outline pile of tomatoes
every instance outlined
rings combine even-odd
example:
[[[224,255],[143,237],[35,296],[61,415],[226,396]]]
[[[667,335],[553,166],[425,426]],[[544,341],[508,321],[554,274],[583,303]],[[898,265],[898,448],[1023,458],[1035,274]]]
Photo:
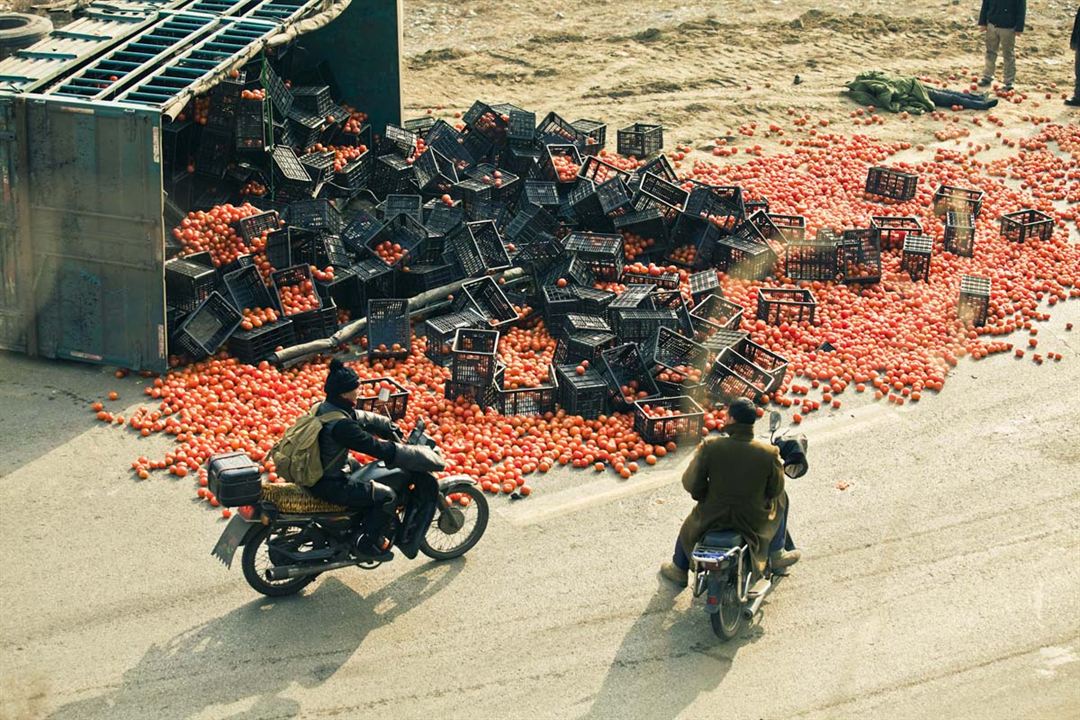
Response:
[[[408,252],[401,244],[388,241],[384,241],[377,244],[374,249],[375,254],[385,263],[390,266],[394,266],[406,256]]]
[[[241,329],[246,331],[258,328],[277,321],[278,317],[277,311],[272,308],[244,308],[242,314]]]
[[[569,155],[551,155],[552,164],[560,182],[572,182],[579,172],[580,167]]]
[[[632,232],[624,230],[622,233],[624,240],[624,250],[625,258],[628,262],[634,260],[656,244],[654,238],[646,238]]]
[[[279,287],[279,296],[284,315],[289,316],[319,309],[322,305],[311,280],[305,280],[298,283]]]

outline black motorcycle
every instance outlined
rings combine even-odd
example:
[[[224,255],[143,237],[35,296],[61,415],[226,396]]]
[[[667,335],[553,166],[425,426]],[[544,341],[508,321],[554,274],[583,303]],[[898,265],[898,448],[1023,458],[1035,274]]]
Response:
[[[326,505],[297,486],[289,486],[286,493],[265,493],[257,504],[242,507],[225,528],[212,553],[229,568],[237,549],[242,546],[241,565],[245,578],[252,588],[266,596],[284,596],[297,593],[323,573],[352,566],[371,570],[382,563],[355,554],[355,540],[358,530],[354,511],[335,510],[325,513]],[[489,509],[485,496],[472,478],[461,475],[439,479],[435,508],[407,493],[385,533],[393,542],[395,549],[411,559],[419,552],[435,560],[448,560],[462,556],[480,540],[488,523]],[[359,468],[357,479],[407,486],[411,476],[402,469],[388,468],[383,462],[374,462]],[[418,420],[406,443],[435,448],[434,440],[426,434],[424,420]]]
[[[697,544],[691,556],[696,570],[694,597],[706,596],[705,608],[715,634],[723,640],[729,640],[737,636],[745,623],[755,616],[764,600],[775,587],[775,574],[768,564],[763,577],[754,577],[749,547],[741,534],[734,530],[720,528],[709,531]],[[785,475],[791,478],[803,477],[808,469],[807,453],[808,442],[804,435],[789,437],[777,434],[781,420],[780,413],[773,411],[770,415],[770,442],[779,449]],[[789,532],[785,539],[786,550],[795,549]]]

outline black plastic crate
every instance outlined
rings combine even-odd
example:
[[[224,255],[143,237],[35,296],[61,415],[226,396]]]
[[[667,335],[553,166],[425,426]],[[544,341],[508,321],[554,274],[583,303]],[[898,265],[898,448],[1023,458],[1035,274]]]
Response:
[[[426,357],[436,364],[442,366],[448,366],[451,362],[453,342],[458,329],[465,328],[477,328],[484,324],[485,320],[472,310],[466,310],[428,319],[424,325],[424,333],[427,339],[425,353]]]
[[[395,220],[399,215],[407,215],[421,225],[423,221],[423,199],[421,195],[415,194],[388,194],[380,207],[385,221]]]
[[[670,241],[672,252],[668,257],[668,261],[679,266],[695,269],[713,268],[717,252],[717,245],[722,231],[712,223],[680,214],[673,226]],[[682,248],[693,248],[692,258],[688,262],[685,257],[676,257],[676,251]]]
[[[271,210],[262,212],[242,218],[234,223],[234,228],[246,244],[250,244],[257,238],[271,231],[279,229],[280,223],[280,217],[276,211]]]
[[[984,193],[980,190],[974,189],[967,189],[943,184],[935,191],[933,199],[933,212],[940,217],[951,211],[957,213],[970,214],[977,218],[981,211]]]
[[[727,348],[737,346],[748,338],[748,332],[737,330],[718,330],[709,337],[701,341],[701,345],[706,348],[709,355],[709,363],[711,364],[715,358]]]
[[[557,327],[566,336],[587,332],[599,332],[608,333],[612,331],[612,327],[605,317],[598,315],[590,315],[578,312],[570,312],[564,315]]]
[[[558,380],[558,403],[566,413],[583,417],[587,419],[595,419],[605,412],[609,390],[608,385],[600,371],[593,367],[586,368],[582,374],[577,373],[578,364],[571,364],[556,365],[556,373]]]
[[[403,359],[407,357],[410,351],[410,325],[407,299],[368,299],[367,319],[368,359],[382,359],[386,358]]]
[[[654,398],[636,401],[634,423],[635,431],[645,442],[653,444],[664,444],[681,439],[697,441],[700,439],[704,420],[704,411],[693,398],[685,395],[679,396]]]
[[[541,205],[527,204],[515,214],[506,230],[506,238],[517,246],[519,250],[543,236],[554,236],[558,229],[558,221],[546,210]]]
[[[744,396],[756,403],[780,387],[786,374],[787,365],[784,359],[745,339],[740,345],[726,348],[715,360],[706,381],[709,394],[715,401],[727,403]]]
[[[224,274],[224,281],[228,294],[234,305],[238,310],[264,308],[276,309],[277,306],[270,291],[266,286],[258,269],[253,264]]]
[[[318,186],[333,180],[334,170],[335,156],[333,152],[327,151],[325,152],[313,152],[303,155],[298,158],[303,166],[308,172],[313,182]]]
[[[669,229],[664,214],[657,209],[651,207],[641,211],[631,210],[613,218],[614,228],[625,236],[631,234],[647,240],[652,240],[656,247],[663,247],[669,242],[670,236]]]
[[[579,363],[586,361],[598,367],[602,360],[601,353],[606,350],[616,346],[616,336],[610,332],[594,331],[587,331],[558,337],[554,358],[556,363]]]
[[[816,300],[811,290],[803,288],[794,289],[788,288],[759,288],[757,292],[757,302],[756,319],[762,320],[771,325],[779,325],[784,322],[795,323],[808,322],[812,324],[815,322],[816,306]]]
[[[519,177],[515,174],[489,163],[480,163],[464,171],[467,177],[492,188],[492,196],[495,200],[508,201],[516,197],[522,186]]]
[[[606,132],[607,124],[596,120],[586,119],[580,119],[573,122],[572,125],[578,132],[585,136],[585,153],[589,155],[595,155],[606,146]]]
[[[644,284],[666,289],[678,289],[680,282],[680,273],[663,271],[659,274],[653,274],[648,270],[632,265],[624,268],[621,280],[624,285]]]
[[[488,105],[478,100],[470,108],[464,115],[462,119],[471,130],[485,138],[490,142],[497,144],[505,143],[508,128],[509,118]]]
[[[412,297],[436,288],[446,286],[462,276],[452,264],[440,263],[442,264],[420,264],[410,266],[399,274],[396,279],[396,296]]]
[[[430,115],[422,116],[422,117],[407,119],[402,122],[401,127],[406,130],[415,134],[420,138],[424,138],[431,129],[435,126],[437,119]]]
[[[532,179],[524,180],[523,196],[527,203],[549,210],[557,209],[560,204],[557,183],[551,181]]]
[[[890,168],[877,166],[869,169],[866,180],[865,189],[867,193],[900,201],[910,200],[915,196],[918,179],[918,175]]]
[[[291,92],[295,106],[320,117],[326,117],[331,111],[335,107],[330,88],[326,86],[302,86],[292,88]]]
[[[550,112],[537,126],[535,135],[538,145],[546,145],[550,144],[559,145],[572,145],[583,151],[586,146],[586,136],[569,122],[554,112]]]
[[[278,145],[273,150],[271,154],[272,166],[272,180],[276,191],[282,190],[297,197],[311,194],[314,184],[308,172],[300,162],[295,152],[289,147]]]
[[[459,311],[470,308],[485,318],[489,327],[500,328],[515,322],[519,319],[518,313],[497,283],[490,276],[463,283],[461,291],[454,300],[454,309]]]
[[[227,347],[229,353],[243,363],[251,365],[255,365],[272,355],[278,348],[285,348],[298,344],[294,324],[290,319],[280,319],[276,321],[251,330],[237,330],[228,338]]]
[[[653,337],[649,346],[649,354],[648,358],[651,362],[668,370],[686,375],[693,369],[702,370],[708,358],[708,351],[705,346],[694,341],[681,334],[676,330],[666,326],[661,326]]]
[[[615,297],[615,292],[582,286],[572,286],[572,290],[580,301],[580,313],[588,315],[606,316],[608,307]]]
[[[506,133],[506,138],[510,143],[525,146],[531,145],[535,141],[536,119],[535,113],[519,109],[512,109],[508,114],[508,125]]]
[[[609,396],[615,409],[630,410],[634,407],[634,401],[641,399],[641,393],[645,398],[658,395],[659,391],[651,372],[644,361],[637,344],[627,343],[601,352],[604,377],[608,384]]]
[[[278,75],[272,68],[269,62],[263,62],[261,74],[261,84],[266,89],[267,95],[272,103],[275,114],[282,117],[286,116],[293,106],[294,100],[292,94]]]
[[[1003,215],[1000,220],[1001,235],[1008,241],[1022,243],[1032,239],[1044,241],[1049,241],[1053,233],[1054,222],[1051,216],[1034,209],[1025,209]]]
[[[168,304],[181,310],[190,311],[199,306],[220,285],[220,277],[217,269],[194,262],[187,258],[177,258],[165,262],[165,281]]]
[[[341,233],[344,227],[344,222],[340,213],[337,209],[328,199],[315,199],[298,201],[290,203],[286,213],[286,220],[289,226],[311,230],[320,230],[335,234]]]
[[[616,281],[621,277],[624,265],[624,240],[620,234],[609,234],[590,232],[574,232],[567,236],[564,243],[564,249],[586,263],[598,280]]]
[[[318,244],[319,236],[317,232],[300,228],[286,227],[268,233],[265,248],[265,255],[273,268],[285,268],[299,264],[315,264],[318,260]]]
[[[356,276],[360,291],[359,302],[350,309],[355,319],[366,313],[368,300],[375,298],[386,298],[392,296],[395,282],[394,274],[386,265],[376,258],[368,258],[359,261],[350,266],[351,272]]]
[[[975,216],[969,212],[955,212],[950,210],[946,214],[944,229],[943,242],[945,251],[964,257],[972,257],[974,252],[974,242],[976,230],[975,225]]]
[[[558,396],[558,380],[553,366],[548,366],[548,382],[537,387],[512,389],[498,388],[495,399],[495,408],[502,416],[541,416],[547,413],[556,411]]]
[[[261,99],[241,99],[236,112],[235,133],[235,144],[237,150],[246,151],[261,151],[265,149],[269,140],[268,124],[266,116],[266,102]]]
[[[364,379],[360,380],[359,391],[356,401],[356,408],[363,411],[379,413],[385,415],[394,421],[401,421],[406,415],[410,393],[405,387],[390,377]],[[387,400],[381,400],[379,396],[383,390],[388,392]]]
[[[274,271],[271,276],[276,296],[276,306],[282,310],[282,314],[294,318],[303,313],[289,313],[281,299],[282,289],[300,287],[302,292],[309,291],[314,297],[320,308],[326,305],[319,295],[315,286],[310,264],[299,264],[279,270]]]
[[[908,216],[871,216],[871,227],[877,237],[878,245],[881,250],[901,249],[905,238],[909,235],[922,235],[922,226],[916,218]]]
[[[415,264],[438,264],[442,262],[443,242],[429,237],[426,229],[410,215],[399,215],[387,222],[367,241],[366,246],[371,255],[377,258],[389,267],[400,268]],[[392,246],[399,246],[404,252],[394,262],[389,262],[378,254],[377,249],[385,244]]]
[[[677,331],[681,326],[681,321],[676,310],[668,308],[655,309],[651,308],[624,308],[610,311],[613,331],[621,342],[630,342],[645,345],[661,327],[667,327]]]
[[[582,159],[578,147],[570,144],[548,144],[543,147],[540,160],[540,171],[543,178],[561,185],[577,183],[578,179],[577,175],[582,163]],[[561,175],[559,167],[561,162],[564,167]],[[564,158],[558,162],[556,158]]]
[[[597,279],[588,263],[575,255],[561,252],[559,257],[539,278],[540,284],[558,284],[559,279],[564,279],[568,282],[583,286],[593,286]]]
[[[637,123],[617,130],[617,154],[643,159],[659,152],[663,147],[663,126],[655,124]]]
[[[466,327],[456,329],[451,349],[451,378],[454,383],[477,386],[487,385],[494,380],[496,368],[499,364],[498,347],[500,333],[496,330]]]
[[[287,115],[287,123],[298,147],[306,149],[320,141],[325,123],[325,119],[320,116],[310,113],[294,105]]]
[[[235,147],[232,131],[210,129],[204,127],[201,133],[195,160],[195,174],[208,177],[219,178],[223,177],[228,166],[233,158]]]
[[[246,75],[242,71],[236,78],[225,77],[208,92],[209,106],[206,127],[218,130],[230,130],[235,126],[237,108],[241,100],[241,96],[245,87]]]
[[[216,291],[210,294],[184,321],[177,330],[175,341],[179,349],[185,354],[196,360],[206,357],[215,353],[232,333],[238,328],[242,320],[242,315],[228,300]]]
[[[546,285],[541,287],[539,294],[544,316],[549,328],[557,325],[569,313],[576,313],[580,311],[581,300],[575,293],[571,287],[562,287]]]
[[[339,327],[337,317],[338,309],[331,300],[323,303],[323,307],[319,309],[305,312],[290,316],[294,326],[298,343],[303,343],[327,338],[336,333]]]
[[[358,311],[363,312],[366,308],[366,300],[363,294],[359,278],[354,270],[348,267],[335,267],[333,279],[327,280],[315,280],[317,290],[324,302],[331,301],[339,308],[347,310],[351,313]]]
[[[621,293],[617,295],[608,303],[607,307],[609,318],[615,312],[622,309],[651,307],[650,298],[655,289],[655,286],[649,285],[630,285]]]
[[[336,195],[351,198],[368,187],[372,177],[374,166],[374,157],[371,151],[365,151],[362,155],[351,160],[334,172],[332,183],[332,189]]]
[[[416,183],[422,192],[434,195],[441,195],[450,192],[453,187],[459,180],[456,165],[452,160],[434,148],[428,148],[416,158],[413,167]]]
[[[639,195],[635,200],[635,208],[639,210],[652,206],[657,209],[668,218],[673,218],[685,208],[689,196],[688,192],[679,185],[650,172],[641,175],[640,182],[638,189]]]
[[[696,303],[705,295],[714,294],[723,295],[718,275],[715,269],[708,269],[693,273],[689,276],[689,280],[691,295]]]
[[[605,216],[613,220],[636,212],[633,203],[633,195],[623,178],[613,178],[595,187],[596,195],[600,210]]]
[[[846,284],[870,284],[879,282],[881,278],[881,254],[876,234],[872,228],[845,230],[842,234],[841,261],[841,270]]]
[[[413,158],[417,149],[417,135],[397,125],[387,124],[381,139],[378,152],[381,155],[392,154],[404,159]]]
[[[901,269],[908,274],[913,281],[921,281],[929,282],[933,242],[930,237],[909,235],[904,241],[901,259]]]
[[[448,206],[440,201],[436,201],[430,209],[425,209],[425,217],[424,224],[430,235],[441,237],[447,237],[463,224],[465,217],[464,209],[459,205]]]
[[[768,215],[774,226],[780,230],[783,244],[787,244],[794,241],[796,242],[805,239],[806,229],[806,220],[804,216],[798,215],[791,215],[777,214],[773,213]]]
[[[476,160],[466,148],[459,132],[445,121],[437,120],[433,126],[428,130],[425,136],[425,146],[437,150],[453,162],[459,174],[469,167],[475,164]]]
[[[770,246],[756,242],[747,238],[746,234],[739,233],[720,237],[717,241],[713,262],[717,268],[727,273],[730,277],[747,280],[762,280],[771,275],[777,261],[777,256]],[[741,229],[748,229],[753,227],[746,224]]]
[[[579,225],[594,230],[602,231],[613,227],[610,222],[600,203],[595,184],[590,180],[581,178],[566,196],[565,203]]]
[[[385,224],[369,213],[361,210],[348,218],[348,222],[341,231],[341,238],[347,249],[355,253],[363,252],[368,243],[379,231]]]
[[[376,159],[373,164],[372,176],[369,182],[369,189],[378,197],[384,197],[389,194],[398,193],[408,193],[417,189],[413,177],[413,170],[412,165],[402,158],[395,155],[384,155]]]
[[[578,178],[592,180],[597,186],[618,177],[628,184],[631,180],[631,173],[621,169],[614,165],[596,156],[590,155],[584,158],[578,173]]]
[[[817,281],[836,281],[840,270],[842,240],[830,231],[822,228],[814,238],[807,238],[802,241],[789,243],[785,251],[785,271],[787,276],[794,280]]]
[[[991,280],[985,277],[961,275],[960,289],[957,307],[958,318],[965,324],[975,327],[981,327],[985,325],[989,314],[989,305],[991,290]]]
[[[180,326],[189,313],[188,311],[168,305],[166,307],[166,329],[169,352],[172,353],[175,345],[175,336]]]
[[[701,342],[721,330],[732,330],[738,328],[741,322],[744,310],[742,306],[714,294],[706,296],[696,303],[690,314],[695,332],[695,339]]]
[[[746,216],[742,190],[740,186],[713,186],[694,181],[683,209],[684,214],[695,219],[709,221],[721,228],[730,230],[742,221]]]

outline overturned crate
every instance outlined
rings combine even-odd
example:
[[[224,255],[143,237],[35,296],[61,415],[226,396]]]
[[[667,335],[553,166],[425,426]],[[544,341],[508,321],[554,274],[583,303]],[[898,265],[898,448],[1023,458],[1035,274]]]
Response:
[[[1051,216],[1034,209],[1025,209],[1004,215],[1000,219],[1001,235],[1008,241],[1021,243],[1031,240],[1049,241],[1052,237],[1054,222]]]
[[[701,436],[704,419],[704,411],[694,398],[685,396],[665,397],[639,400],[635,402],[634,429],[645,442],[653,444],[664,444],[682,439],[697,441]]]
[[[935,192],[933,199],[933,213],[939,217],[951,212],[970,214],[977,218],[981,211],[984,194],[982,190],[961,188],[942,184]]]
[[[914,198],[918,181],[918,175],[886,167],[877,166],[869,169],[865,185],[865,191],[869,194],[888,198],[899,201],[906,201]]]
[[[958,212],[949,210],[946,214],[944,230],[944,250],[963,257],[972,257],[974,253],[974,243],[976,230],[975,225],[975,215],[969,212]]]
[[[844,230],[842,234],[841,266],[844,282],[850,284],[871,284],[879,282],[881,278],[881,253],[876,234],[872,228]]]
[[[460,328],[455,331],[451,352],[451,379],[455,384],[479,387],[486,386],[494,381],[499,361],[497,352],[500,334],[497,330],[470,328]]]
[[[424,322],[424,332],[426,339],[425,356],[434,363],[441,366],[447,366],[451,363],[453,342],[458,329],[465,328],[480,328],[486,321],[471,309],[431,318]]]
[[[785,261],[785,273],[790,279],[809,281],[834,281],[838,279],[842,241],[831,230],[820,229],[815,237],[789,243],[786,248]]]
[[[989,314],[989,305],[991,290],[991,280],[985,277],[962,275],[957,308],[957,313],[960,320],[967,325],[975,327],[982,327],[986,324]]]
[[[587,419],[595,419],[605,412],[609,390],[608,384],[599,370],[593,367],[584,368],[579,364],[562,364],[556,366],[558,385],[557,395],[559,405],[569,414],[578,415]]]
[[[638,346],[630,342],[602,352],[601,357],[608,386],[609,396],[614,407],[625,411],[632,410],[636,400],[659,395],[659,390],[649,369],[643,359]]]
[[[908,216],[871,216],[871,227],[877,239],[880,250],[901,249],[904,241],[909,235],[922,235],[922,226],[916,218]]]
[[[408,357],[411,347],[411,333],[408,310],[408,301],[403,299],[372,299],[368,301],[367,320],[368,358],[373,359],[382,359],[386,358],[401,359]]]
[[[556,409],[558,394],[558,380],[554,367],[548,365],[548,382],[537,387],[508,389],[502,388],[497,388],[495,398],[495,408],[501,415],[510,416],[541,416]]]
[[[904,242],[901,263],[901,269],[908,274],[913,281],[920,281],[929,282],[933,244],[932,238],[921,236],[909,235]]]
[[[757,292],[757,305],[756,318],[772,325],[779,325],[784,322],[791,323],[800,323],[805,322],[814,323],[816,311],[816,301],[811,290],[803,288],[759,288]]]
[[[497,329],[505,327],[520,319],[519,314],[505,294],[495,281],[490,276],[463,283],[460,293],[455,298],[453,305],[455,310],[471,309],[484,318],[489,326]]]

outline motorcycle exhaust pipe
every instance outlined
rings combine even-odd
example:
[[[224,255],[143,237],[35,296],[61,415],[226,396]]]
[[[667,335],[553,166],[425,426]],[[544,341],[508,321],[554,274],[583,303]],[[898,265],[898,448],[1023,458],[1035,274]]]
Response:
[[[756,595],[750,604],[744,608],[743,613],[744,617],[748,620],[752,620],[759,610],[761,605],[766,597],[770,594],[774,586],[771,582],[765,581],[769,583],[760,594]]]
[[[355,560],[340,561],[317,565],[293,565],[273,567],[267,570],[267,576],[272,580],[283,580],[292,579],[317,574],[342,568],[357,565]]]

